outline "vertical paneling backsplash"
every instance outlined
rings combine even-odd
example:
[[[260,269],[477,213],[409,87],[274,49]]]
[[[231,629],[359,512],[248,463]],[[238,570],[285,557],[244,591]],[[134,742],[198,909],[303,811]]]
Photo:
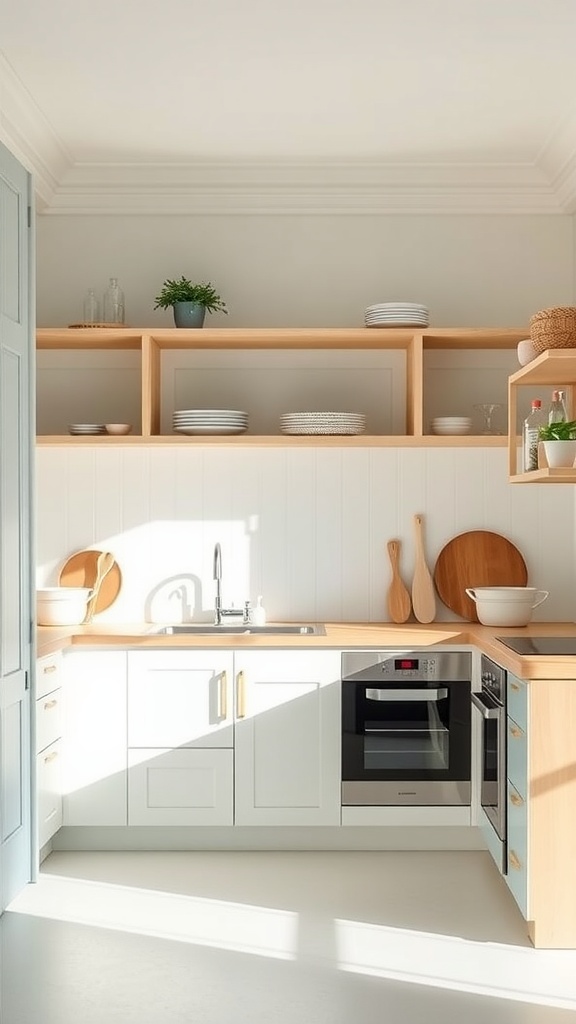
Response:
[[[38,586],[56,584],[59,569],[69,555],[85,546],[113,551],[122,570],[123,585],[116,603],[99,617],[108,622],[209,620],[213,609],[212,554],[216,540],[223,546],[223,603],[238,605],[262,593],[269,620],[386,621],[385,595],[390,576],[385,542],[392,537],[402,540],[401,571],[410,584],[414,554],[412,514],[424,513],[427,557],[431,568],[443,545],[455,534],[477,528],[503,533],[522,550],[528,566],[530,584],[550,590],[550,597],[534,615],[541,620],[574,620],[574,489],[570,486],[508,485],[505,449],[333,448],[328,449],[192,447],[83,449],[41,447],[37,451]],[[439,603],[438,618],[444,621],[455,617]]]

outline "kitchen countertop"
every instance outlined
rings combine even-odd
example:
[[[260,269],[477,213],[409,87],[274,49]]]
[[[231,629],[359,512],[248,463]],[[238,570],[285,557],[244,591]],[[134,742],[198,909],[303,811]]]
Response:
[[[576,623],[532,623],[526,627],[495,628],[462,621],[422,625],[416,622],[397,625],[393,623],[325,623],[326,634],[321,636],[291,635],[213,635],[155,635],[150,632],[157,627],[147,623],[113,624],[98,624],[64,627],[37,627],[37,656],[41,657],[70,647],[89,646],[117,646],[138,648],[230,648],[266,649],[291,648],[351,648],[415,647],[441,644],[454,645],[473,645],[504,668],[525,679],[576,679],[576,656],[520,656],[497,641],[495,636],[566,636],[576,638]]]

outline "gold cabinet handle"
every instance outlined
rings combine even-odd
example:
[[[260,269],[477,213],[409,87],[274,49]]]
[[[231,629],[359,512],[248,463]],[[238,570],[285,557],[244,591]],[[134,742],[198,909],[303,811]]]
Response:
[[[239,671],[237,674],[237,718],[244,718],[246,714],[245,676],[243,671]]]
[[[514,869],[518,870],[522,870],[522,864],[518,856],[513,850],[509,850],[508,859],[510,864]]]
[[[58,704],[58,700],[56,699],[52,699],[52,700],[45,702],[43,706],[43,710],[50,710],[57,706]]]
[[[510,688],[516,692],[519,692],[521,688],[519,684],[512,682],[510,684]]]
[[[515,738],[524,738],[524,732],[518,726],[510,725],[509,730],[510,734]]]
[[[224,670],[220,675],[218,691],[218,718],[226,720],[227,718],[227,674]]]
[[[510,792],[510,801],[513,805],[518,807],[523,805],[525,801],[518,793],[514,792]]]
[[[57,751],[53,751],[48,755],[44,757],[44,763],[46,764],[54,760],[58,757],[58,753]]]
[[[57,665],[53,664],[42,667],[44,668],[43,669],[43,674],[49,674],[55,672],[57,669]]]

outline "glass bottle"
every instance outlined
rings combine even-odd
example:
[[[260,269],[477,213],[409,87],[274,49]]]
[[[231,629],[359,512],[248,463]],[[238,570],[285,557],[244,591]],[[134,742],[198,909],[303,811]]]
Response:
[[[567,415],[565,403],[565,391],[555,390],[552,393],[552,399],[548,413],[548,423],[551,424],[557,422],[567,422]]]
[[[100,322],[100,305],[94,289],[90,288],[86,293],[83,306],[83,323],[88,325],[95,324]]]
[[[104,322],[112,324],[124,324],[124,294],[118,285],[118,279],[112,276],[109,281],[109,285],[104,295]]]
[[[535,398],[531,404],[531,412],[524,422],[522,436],[522,472],[529,472],[538,469],[538,460],[539,428],[546,425],[548,421],[547,415],[543,412],[541,400]]]

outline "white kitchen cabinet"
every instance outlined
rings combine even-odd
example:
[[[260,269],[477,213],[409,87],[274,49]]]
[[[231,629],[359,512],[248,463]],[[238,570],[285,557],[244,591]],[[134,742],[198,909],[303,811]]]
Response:
[[[235,732],[235,825],[340,825],[340,651],[285,651],[237,651],[235,655],[236,721]]]
[[[528,839],[529,817],[528,784],[528,742],[529,692],[527,682],[509,673],[507,683],[507,872],[505,880],[525,919],[529,918],[529,846]]]
[[[66,652],[64,659],[64,736],[62,785],[63,789],[63,825],[127,825],[127,668],[127,653],[122,651],[83,650]]]
[[[340,824],[340,708],[339,699],[340,653],[335,651],[223,651],[215,649],[135,652],[128,653],[128,692],[129,824],[201,825],[206,824],[269,825]]]
[[[36,697],[35,708],[37,819],[37,845],[40,850],[62,825],[62,775],[63,683],[62,655],[59,653],[36,660]]]
[[[187,650],[135,652],[128,653],[128,748],[160,747],[164,748],[187,747],[229,748],[233,746],[233,653],[215,649],[198,651]]]

